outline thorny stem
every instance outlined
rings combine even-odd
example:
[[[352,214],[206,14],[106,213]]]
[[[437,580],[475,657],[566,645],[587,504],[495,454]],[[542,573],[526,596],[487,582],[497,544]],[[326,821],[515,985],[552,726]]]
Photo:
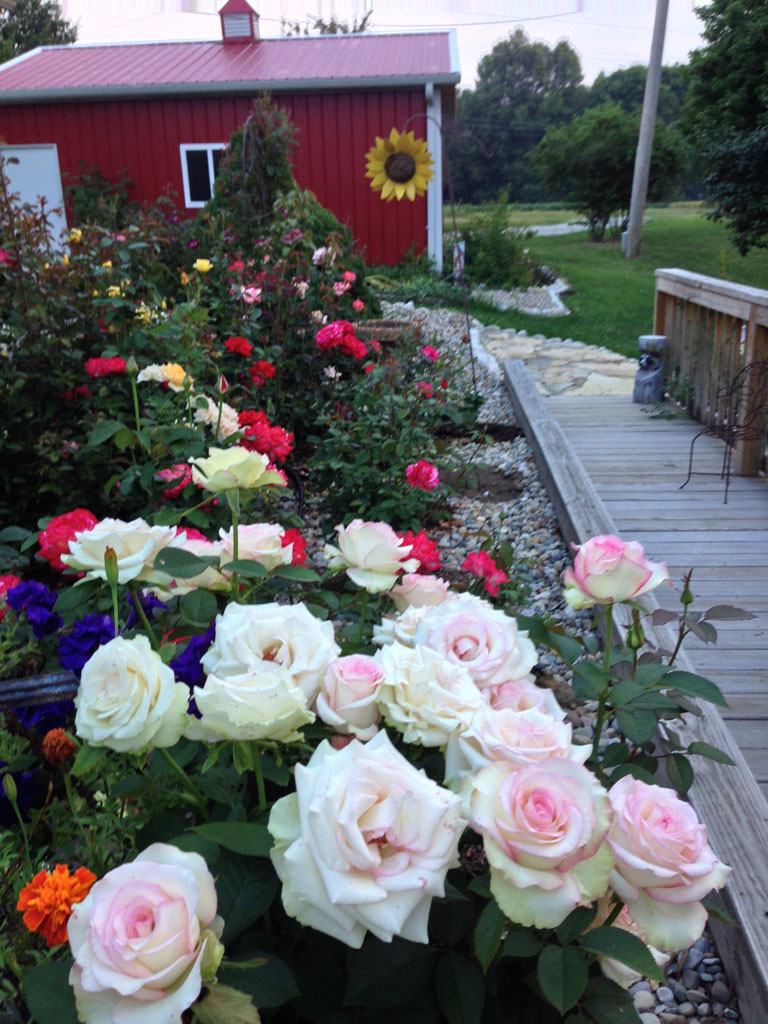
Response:
[[[596,761],[598,755],[599,745],[605,717],[605,711],[608,695],[607,690],[600,696],[596,719],[591,759]],[[606,621],[603,666],[606,677],[610,674],[613,624],[612,606],[608,606],[604,613]]]
[[[200,810],[204,818],[208,821],[208,807],[206,799],[200,792],[188,776],[165,747],[157,747],[156,749],[166,761],[180,780],[187,791],[194,799]]]

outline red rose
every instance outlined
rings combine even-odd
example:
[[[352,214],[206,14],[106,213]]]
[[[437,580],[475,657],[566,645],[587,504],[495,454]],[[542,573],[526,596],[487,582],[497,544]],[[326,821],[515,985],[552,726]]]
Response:
[[[225,339],[224,346],[227,351],[233,354],[237,354],[247,358],[251,356],[253,347],[248,340],[241,336],[233,336]]]
[[[411,530],[399,535],[405,544],[412,546],[408,557],[416,558],[420,561],[419,572],[430,574],[441,568],[441,561],[436,542],[431,541],[423,530],[414,535]]]
[[[101,378],[109,375],[126,373],[126,361],[120,357],[105,358],[95,357],[85,361],[85,370],[88,375],[93,378]]]
[[[77,508],[51,520],[47,526],[39,532],[38,539],[40,546],[39,555],[47,561],[54,570],[63,571],[66,567],[61,560],[61,554],[70,554],[69,541],[75,538],[76,533],[86,531],[90,529],[97,524],[98,520],[89,510],[82,508]]]
[[[292,565],[306,565],[306,552],[307,546],[306,541],[297,529],[291,528],[284,531],[281,541],[282,547],[286,547],[292,544]]]
[[[273,379],[276,375],[276,369],[272,363],[266,360],[258,360],[250,366],[249,371],[253,384],[258,387],[263,385],[266,379]]]
[[[426,491],[430,491],[439,485],[439,476],[437,468],[432,464],[425,460],[420,460],[415,463],[408,465],[406,472],[406,480],[412,487]]]

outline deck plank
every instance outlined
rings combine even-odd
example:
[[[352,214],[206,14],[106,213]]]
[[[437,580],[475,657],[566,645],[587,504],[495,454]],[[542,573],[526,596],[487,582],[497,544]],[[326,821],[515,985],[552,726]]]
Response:
[[[504,362],[505,379],[516,415],[528,438],[566,541],[577,543],[597,534],[613,533],[641,540],[651,557],[666,561],[675,580],[694,563],[693,589],[697,608],[730,602],[748,608],[756,617],[744,623],[718,623],[722,642],[717,648],[697,642],[684,646],[677,666],[713,677],[722,687],[730,706],[721,714],[709,705],[701,705],[702,715],[675,729],[684,741],[703,740],[728,751],[736,766],[728,769],[697,757],[696,778],[689,797],[707,826],[715,851],[734,868],[724,895],[741,928],[732,930],[712,921],[712,930],[730,978],[738,992],[744,1020],[764,1020],[768,997],[768,675],[768,484],[763,478],[731,478],[728,503],[724,505],[724,482],[719,478],[723,446],[705,435],[696,440],[694,468],[714,475],[694,475],[685,489],[691,441],[700,428],[690,420],[653,418],[626,397],[541,397],[520,359]],[[646,607],[679,607],[680,583],[674,591],[663,586],[644,598]],[[657,643],[669,650],[675,644],[671,626],[655,630]]]

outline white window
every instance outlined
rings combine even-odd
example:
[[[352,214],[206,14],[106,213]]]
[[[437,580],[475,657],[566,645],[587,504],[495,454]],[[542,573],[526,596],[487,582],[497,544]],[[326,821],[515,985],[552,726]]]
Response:
[[[189,208],[202,208],[212,195],[214,182],[220,162],[226,147],[226,143],[211,143],[209,144],[181,144],[180,148],[185,206]]]

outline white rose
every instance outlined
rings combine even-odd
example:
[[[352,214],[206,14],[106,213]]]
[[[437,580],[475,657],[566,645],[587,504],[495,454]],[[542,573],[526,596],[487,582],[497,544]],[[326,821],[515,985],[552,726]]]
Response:
[[[237,410],[223,401],[219,412],[219,405],[207,396],[199,396],[195,401],[194,421],[208,426],[215,432],[218,424],[217,440],[222,440],[242,430],[238,417]]]
[[[191,458],[193,481],[207,490],[216,493],[236,489],[250,490],[268,485],[285,486],[285,476],[278,470],[269,469],[269,460],[267,456],[238,446],[225,449],[211,447],[207,458]]]
[[[531,670],[538,660],[535,648],[526,633],[518,630],[516,620],[480,601],[471,602],[466,600],[458,603],[446,602],[428,610],[415,630],[415,641],[431,648],[467,670],[480,689],[519,679],[533,681]]]
[[[315,710],[320,718],[338,732],[345,735],[350,734],[363,741],[370,739],[376,734],[381,715],[377,703],[378,692],[383,678],[382,666],[376,658],[362,654],[356,654],[336,659],[329,665],[316,700]]]
[[[74,699],[76,709],[75,732],[94,746],[106,746],[121,752],[142,750],[149,746],[170,748],[179,740],[186,724],[189,691],[185,683],[176,683],[173,672],[152,649],[146,637],[138,636],[130,640],[117,637],[98,648],[84,666],[78,691]]]
[[[188,739],[215,742],[223,740],[286,740],[298,738],[302,726],[313,721],[315,717],[308,707],[304,693],[284,667],[273,662],[261,661],[246,667],[237,664],[231,672],[226,664],[220,667],[219,673],[209,673],[203,687],[194,687],[193,695],[202,719],[188,717],[185,735]]]
[[[279,524],[259,523],[238,526],[238,559],[254,560],[270,571],[281,565],[290,564],[292,559],[292,546],[282,547],[282,541],[285,531]],[[234,556],[233,531],[231,527],[228,532],[223,529],[219,531],[223,550],[231,560]]]
[[[474,712],[483,705],[483,699],[467,672],[459,665],[453,664],[439,654],[425,647],[410,648],[393,642],[375,656],[380,660],[384,676],[379,693],[379,704],[388,723],[402,733],[406,742],[416,742],[426,746],[442,746],[456,730],[466,727]]]
[[[217,902],[214,880],[201,855],[156,842],[145,849],[133,861],[113,869],[96,882],[84,900],[74,905],[67,926],[70,947],[75,961],[68,978],[74,990],[78,1016],[89,1024],[136,1021],[146,1024],[181,1024],[183,1012],[198,999],[204,981],[209,981],[224,951],[218,940],[224,924],[216,914]]]
[[[70,554],[61,556],[62,563],[85,573],[88,578],[106,579],[105,556],[107,548],[113,549],[117,560],[118,583],[123,584],[138,579],[149,582],[166,583],[170,578],[166,574],[154,572],[152,568],[156,555],[166,547],[181,547],[185,540],[185,533],[177,533],[175,527],[151,526],[141,517],[129,522],[106,517],[89,530],[76,532],[74,540],[69,541]]]
[[[303,691],[308,707],[314,702],[328,666],[341,652],[335,641],[332,624],[315,618],[303,604],[281,605],[274,603],[258,605],[240,605],[232,602],[216,620],[215,639],[201,661],[205,672],[219,676],[239,676],[248,673],[266,662],[279,664]]]
[[[387,943],[396,935],[414,942],[428,942],[427,923],[432,897],[443,896],[446,872],[456,863],[458,842],[463,830],[459,798],[430,780],[397,752],[383,730],[365,745],[354,739],[340,751],[335,751],[327,740],[321,743],[306,766],[296,765],[296,793],[278,800],[271,812],[268,828],[275,841],[270,855],[282,883],[282,898],[286,913],[308,926],[332,936],[357,949],[368,931]]]
[[[477,772],[486,765],[495,761],[502,761],[520,766],[554,758],[568,758],[583,764],[591,752],[590,745],[574,746],[571,741],[572,731],[570,724],[535,709],[520,712],[510,709],[496,710],[484,704],[475,713],[465,729],[449,737],[445,754],[445,782],[451,784],[461,779],[464,774]]]
[[[333,570],[346,569],[348,577],[357,585],[372,593],[390,590],[396,582],[399,572],[409,573],[415,571],[419,564],[417,559],[408,557],[412,546],[405,544],[389,524],[382,522],[366,522],[355,518],[348,526],[337,525],[336,529],[339,546],[325,545],[324,554]]]
[[[390,590],[390,595],[398,611],[402,613],[409,607],[434,606],[445,602],[450,583],[436,576],[417,573],[407,573],[401,577],[398,583]]]

